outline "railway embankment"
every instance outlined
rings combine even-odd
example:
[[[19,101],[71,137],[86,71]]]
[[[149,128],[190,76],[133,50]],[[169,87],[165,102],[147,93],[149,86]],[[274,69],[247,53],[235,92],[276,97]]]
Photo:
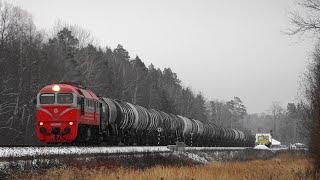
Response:
[[[174,146],[144,147],[0,147],[0,173],[4,176],[13,172],[22,171],[39,171],[45,169],[64,167],[95,167],[99,166],[108,167],[129,167],[143,169],[159,165],[168,166],[172,165],[176,166],[180,166],[200,164],[206,164],[215,161],[240,161],[255,160],[259,159],[263,160],[269,159],[283,153],[287,153],[295,155],[305,155],[308,153],[306,149],[300,150],[276,149],[265,150],[240,147],[194,147]]]

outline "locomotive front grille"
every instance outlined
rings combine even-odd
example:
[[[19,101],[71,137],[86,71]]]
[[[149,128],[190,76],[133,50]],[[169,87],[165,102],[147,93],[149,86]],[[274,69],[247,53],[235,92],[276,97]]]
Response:
[[[59,127],[56,127],[52,128],[52,129],[51,133],[56,135],[60,134],[60,128]]]

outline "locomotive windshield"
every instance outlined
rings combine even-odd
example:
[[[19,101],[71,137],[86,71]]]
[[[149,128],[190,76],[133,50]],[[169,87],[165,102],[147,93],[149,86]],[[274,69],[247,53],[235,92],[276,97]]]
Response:
[[[55,94],[51,93],[47,93],[49,94],[41,94],[40,97],[40,103],[43,104],[54,104],[55,100]]]
[[[58,93],[57,98],[57,103],[60,104],[72,104],[73,102],[73,94],[69,93]]]

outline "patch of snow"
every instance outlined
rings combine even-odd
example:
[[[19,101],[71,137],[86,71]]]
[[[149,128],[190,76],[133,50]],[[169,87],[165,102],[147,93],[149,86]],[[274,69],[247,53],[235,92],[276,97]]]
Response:
[[[200,156],[194,153],[191,153],[183,151],[177,151],[173,152],[173,155],[178,156],[180,158],[184,159],[188,159],[198,163],[205,164],[209,162],[208,160],[203,157]]]
[[[293,145],[300,146],[307,146],[305,144],[301,143],[296,143]]]
[[[286,147],[272,147],[271,150],[274,151],[281,151],[288,150],[288,148]]]
[[[185,147],[185,150],[194,150],[198,151],[205,150],[244,150],[249,148],[251,147]]]
[[[271,149],[264,145],[258,145],[254,147],[254,149],[265,150],[269,150]]]
[[[197,162],[205,164],[209,162],[204,158],[199,156],[199,155],[192,153],[185,152],[185,154],[188,158],[193,160]]]
[[[170,150],[165,146],[149,146],[145,147],[0,147],[0,158],[13,157],[43,156],[52,155],[70,155],[75,154],[73,155],[90,154],[114,154],[137,153],[160,152],[170,152]]]
[[[273,146],[274,145],[280,146],[282,144],[280,142],[275,139],[272,138],[272,142],[271,140]]]

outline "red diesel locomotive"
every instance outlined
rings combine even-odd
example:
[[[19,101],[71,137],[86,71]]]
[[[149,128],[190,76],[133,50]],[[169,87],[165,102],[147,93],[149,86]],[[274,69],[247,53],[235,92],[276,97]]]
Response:
[[[41,142],[50,143],[68,143],[73,142],[80,138],[82,133],[86,135],[99,128],[100,118],[100,112],[99,99],[93,92],[72,83],[60,83],[58,84],[54,84],[48,85],[41,89],[37,95],[36,116],[36,133],[37,137]]]

